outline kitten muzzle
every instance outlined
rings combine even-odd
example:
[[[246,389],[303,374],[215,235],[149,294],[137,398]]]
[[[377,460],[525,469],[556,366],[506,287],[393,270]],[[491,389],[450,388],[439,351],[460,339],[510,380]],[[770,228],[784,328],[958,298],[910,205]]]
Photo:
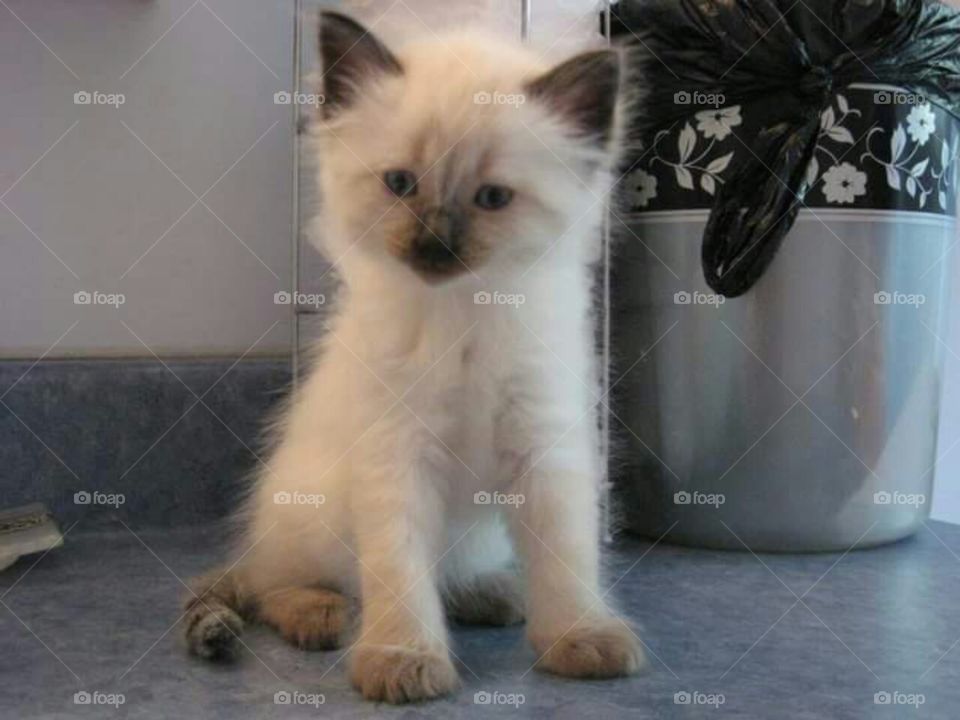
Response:
[[[463,257],[465,246],[464,238],[465,220],[462,212],[445,208],[435,208],[424,212],[420,219],[419,227],[407,254],[407,261],[418,274],[428,282],[436,282],[464,272],[468,269]]]

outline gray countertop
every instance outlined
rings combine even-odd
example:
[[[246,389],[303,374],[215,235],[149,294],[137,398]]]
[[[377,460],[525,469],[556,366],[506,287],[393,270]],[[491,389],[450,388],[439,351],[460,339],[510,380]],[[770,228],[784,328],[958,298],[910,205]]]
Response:
[[[569,682],[530,669],[535,657],[520,629],[457,628],[451,645],[461,661],[462,689],[455,697],[427,704],[397,708],[362,702],[346,680],[342,652],[298,652],[264,629],[252,628],[243,639],[249,649],[237,665],[224,668],[186,657],[178,623],[181,581],[218,562],[220,533],[209,530],[110,530],[84,533],[82,526],[69,532],[65,546],[40,559],[27,558],[0,574],[0,718],[307,718],[431,717],[668,718],[956,718],[960,712],[960,608],[960,527],[930,521],[915,538],[890,546],[845,554],[773,555],[696,550],[625,539],[609,552],[608,583],[648,647],[649,667],[638,677],[613,681]],[[117,708],[74,703],[75,692],[99,692],[98,700],[124,700]],[[323,705],[278,705],[273,701],[277,692],[301,693],[296,700]],[[484,692],[515,704],[483,704]]]

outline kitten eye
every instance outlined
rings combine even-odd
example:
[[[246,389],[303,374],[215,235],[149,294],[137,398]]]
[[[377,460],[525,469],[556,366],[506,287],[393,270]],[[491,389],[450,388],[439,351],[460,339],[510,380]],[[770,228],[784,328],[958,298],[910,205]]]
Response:
[[[510,203],[513,197],[513,190],[507,187],[498,185],[483,185],[478,189],[473,202],[478,206],[485,209],[492,210],[501,209]]]
[[[391,170],[384,173],[384,182],[390,191],[398,197],[403,197],[415,195],[417,190],[417,181],[416,177],[411,171],[405,170]]]

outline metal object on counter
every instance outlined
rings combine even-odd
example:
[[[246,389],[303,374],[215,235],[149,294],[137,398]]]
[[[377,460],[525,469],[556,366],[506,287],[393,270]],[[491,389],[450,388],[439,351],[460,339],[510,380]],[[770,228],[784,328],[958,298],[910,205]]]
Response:
[[[623,518],[630,529],[674,542],[722,548],[779,551],[837,550],[892,541],[913,533],[928,516],[937,446],[950,251],[957,231],[953,217],[910,211],[803,209],[775,261],[753,289],[742,297],[724,300],[704,284],[699,254],[707,210],[644,213],[636,217],[618,249],[614,267],[614,413],[630,432],[620,427],[620,459],[614,449]]]

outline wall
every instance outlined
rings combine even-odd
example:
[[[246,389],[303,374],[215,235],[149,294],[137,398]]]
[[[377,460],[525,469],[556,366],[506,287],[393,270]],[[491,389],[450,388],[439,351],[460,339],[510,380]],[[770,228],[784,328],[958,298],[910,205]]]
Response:
[[[153,2],[44,0],[6,0],[0,11],[0,248],[0,357],[151,355],[222,355],[275,353],[289,350],[289,306],[274,305],[273,294],[290,285],[292,106],[275,104],[273,94],[292,85],[293,1],[160,0]],[[74,304],[76,291],[123,294],[125,302],[118,307]],[[121,105],[74,104],[74,92],[123,94]]]

